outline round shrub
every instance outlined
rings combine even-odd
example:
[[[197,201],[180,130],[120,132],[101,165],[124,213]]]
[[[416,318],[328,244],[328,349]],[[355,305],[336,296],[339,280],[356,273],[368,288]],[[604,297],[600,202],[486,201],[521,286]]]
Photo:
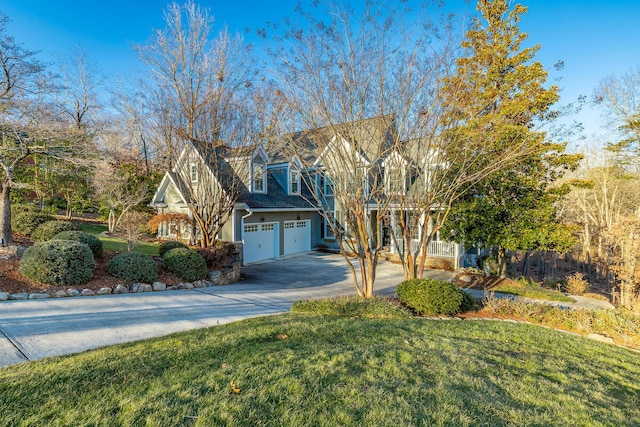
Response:
[[[176,248],[188,248],[188,246],[183,243],[179,241],[167,241],[160,244],[159,249],[159,255],[162,257],[169,251]]]
[[[31,206],[25,205],[19,205],[12,208],[11,225],[14,232],[24,235],[31,235],[38,226],[54,218],[49,214],[41,211]]]
[[[37,282],[62,286],[84,284],[91,279],[95,265],[93,254],[88,246],[80,242],[63,240],[52,240],[36,243],[27,249],[20,261],[20,272],[29,279]]]
[[[452,283],[429,279],[410,279],[399,284],[396,291],[397,295],[401,302],[421,315],[452,315],[461,311],[464,299],[464,292]],[[466,306],[470,301],[465,301]]]
[[[169,270],[177,276],[185,280],[190,281],[204,279],[208,272],[205,260],[200,254],[192,250],[185,248],[175,248],[165,253],[163,258],[164,264]]]
[[[93,254],[96,258],[102,257],[103,251],[103,247],[102,242],[95,236],[91,234],[80,231],[70,230],[68,231],[63,231],[55,235],[51,240],[66,240],[77,241],[84,244],[88,245],[91,250]]]
[[[235,247],[233,243],[221,241],[215,241],[214,245],[206,248],[199,248],[195,250],[197,252],[204,258],[208,269],[219,268],[229,263],[234,253]]]
[[[41,224],[34,230],[32,234],[32,238],[36,241],[44,241],[49,240],[59,233],[65,231],[72,231],[77,230],[76,226],[69,222],[63,221],[51,220],[53,221],[48,221]]]
[[[157,280],[157,266],[154,260],[149,256],[140,252],[134,251],[129,252],[125,252],[111,259],[107,265],[107,271],[113,276],[131,282],[137,282],[152,283]]]

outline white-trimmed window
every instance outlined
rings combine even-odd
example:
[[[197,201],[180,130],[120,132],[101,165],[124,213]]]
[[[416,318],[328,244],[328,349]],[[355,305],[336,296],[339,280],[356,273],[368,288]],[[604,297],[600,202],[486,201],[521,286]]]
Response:
[[[192,183],[197,183],[198,181],[198,168],[196,164],[190,164],[190,179]]]
[[[254,193],[266,193],[266,169],[264,164],[258,163],[254,163],[253,170],[252,188]]]
[[[327,220],[328,219],[323,218],[324,232],[324,238],[327,239],[335,239],[335,234],[333,229],[332,224],[333,221],[331,219]]]
[[[404,194],[406,191],[406,181],[404,176],[404,172],[401,168],[395,167],[390,167],[386,169],[387,186],[387,190],[389,194]]]
[[[293,168],[291,168],[289,172],[289,194],[294,195],[299,195],[300,193],[300,173],[297,169]]]
[[[325,176],[324,177],[323,181],[324,191],[324,195],[327,196],[333,196],[334,194],[334,185],[331,179]]]

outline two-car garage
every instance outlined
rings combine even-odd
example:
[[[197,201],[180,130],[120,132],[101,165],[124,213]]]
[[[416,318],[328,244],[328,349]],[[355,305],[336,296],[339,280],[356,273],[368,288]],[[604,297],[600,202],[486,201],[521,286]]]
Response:
[[[284,221],[253,223],[244,223],[242,229],[243,233],[242,238],[244,243],[243,250],[243,258],[245,264],[262,260],[278,257],[281,252],[283,256],[308,251],[311,249],[311,220],[291,220],[289,221]],[[280,240],[280,229],[282,225],[283,238]],[[282,240],[282,252],[280,249],[280,243]]]

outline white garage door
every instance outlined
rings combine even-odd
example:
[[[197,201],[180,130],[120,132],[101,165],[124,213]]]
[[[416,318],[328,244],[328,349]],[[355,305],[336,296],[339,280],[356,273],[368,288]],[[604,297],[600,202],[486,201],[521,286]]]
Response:
[[[310,220],[305,220],[301,221],[284,221],[284,253],[285,255],[308,251],[310,250],[311,242],[311,229]]]
[[[277,224],[273,223],[261,223],[259,224],[245,224],[243,230],[243,261],[245,264],[261,260],[277,257]]]

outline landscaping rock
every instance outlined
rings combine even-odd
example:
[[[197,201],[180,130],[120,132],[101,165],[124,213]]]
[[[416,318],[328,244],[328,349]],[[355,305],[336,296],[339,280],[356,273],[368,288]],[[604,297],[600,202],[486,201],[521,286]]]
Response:
[[[81,291],[81,295],[84,296],[94,296],[95,294],[96,293],[92,290],[88,289],[84,289]]]
[[[112,293],[112,289],[108,287],[102,287],[104,288],[100,288],[96,293],[96,295],[107,295]]]
[[[67,292],[63,290],[59,290],[50,295],[53,298],[62,298],[67,297]]]
[[[153,292],[154,291],[163,291],[167,290],[167,287],[165,283],[159,282],[154,282],[152,285]]]
[[[28,298],[28,294],[26,293],[17,293],[15,294],[10,294],[9,298],[7,299],[12,300],[27,300]]]
[[[7,292],[0,292],[0,301],[5,301],[9,299],[10,294]]]
[[[193,283],[194,288],[202,288],[207,287],[207,281],[203,280],[199,280],[194,282]]]
[[[142,283],[136,283],[132,284],[130,289],[131,293],[151,292],[153,289],[151,285]]]
[[[125,294],[129,293],[127,287],[121,284],[118,284],[114,290],[113,293],[116,294]]]
[[[462,282],[466,283],[470,283],[473,281],[473,277],[468,275],[461,275],[463,276],[459,276],[458,279],[459,280]]]
[[[11,245],[7,246],[0,246],[0,255],[2,255],[4,259],[8,259],[17,257],[21,257],[23,255],[27,248],[23,246]]]
[[[180,290],[189,289],[193,289],[194,287],[192,283],[180,283],[177,285],[177,289],[182,289]]]
[[[179,290],[181,288],[177,285],[172,285],[174,286],[170,286],[166,288],[166,290],[171,291],[175,290]]]
[[[45,299],[50,297],[51,296],[47,293],[31,293],[30,295],[29,293],[28,299],[32,300],[33,299]]]
[[[614,340],[610,337],[595,333],[589,333],[587,337],[594,340],[602,342],[611,344],[615,344]]]
[[[214,270],[209,272],[209,279],[213,281],[215,281],[221,274],[222,273],[218,270]]]
[[[74,289],[68,289],[67,291],[67,295],[70,297],[75,297],[80,296],[80,292],[78,290]]]

